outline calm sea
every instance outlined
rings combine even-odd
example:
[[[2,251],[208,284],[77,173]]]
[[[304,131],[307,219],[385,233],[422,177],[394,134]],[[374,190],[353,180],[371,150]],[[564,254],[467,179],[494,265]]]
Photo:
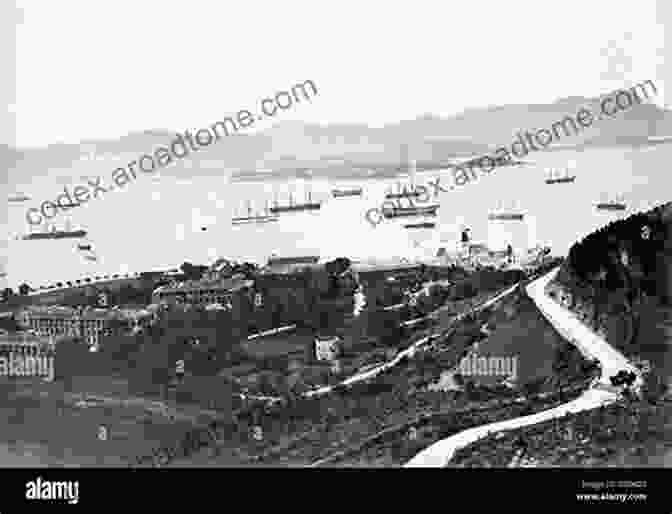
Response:
[[[635,148],[608,148],[579,151],[567,150],[529,155],[531,166],[504,168],[455,190],[440,194],[439,228],[436,232],[404,230],[399,222],[386,222],[374,228],[363,217],[367,209],[380,205],[386,187],[396,181],[317,181],[232,184],[224,177],[197,177],[187,180],[141,176],[121,190],[108,193],[67,214],[73,227],[81,226],[90,232],[86,240],[18,241],[12,238],[26,232],[25,209],[57,196],[63,189],[63,182],[43,178],[32,184],[11,184],[2,187],[3,199],[16,189],[27,192],[35,201],[7,205],[3,220],[6,238],[1,244],[0,253],[6,277],[0,287],[15,287],[23,281],[36,286],[102,274],[131,272],[177,266],[185,261],[208,263],[219,257],[264,261],[272,253],[283,255],[320,254],[324,256],[391,257],[413,254],[415,242],[431,239],[456,240],[463,225],[471,228],[473,239],[501,248],[509,242],[518,248],[537,243],[549,244],[562,255],[575,240],[618,217],[622,217],[670,199],[672,181],[665,165],[672,156],[672,144]],[[244,202],[249,199],[259,210],[276,196],[286,202],[291,191],[297,201],[309,190],[314,200],[326,200],[319,214],[288,215],[275,224],[231,227],[231,216],[246,211]],[[488,213],[499,207],[521,209],[527,217],[524,224],[512,222],[499,227],[487,222]],[[550,170],[567,168],[578,177],[574,184],[548,186],[544,182]],[[629,208],[624,214],[597,212],[594,203],[613,199],[622,194]],[[330,199],[332,187],[364,186],[365,198]],[[418,173],[416,183],[421,184],[440,177],[444,190],[454,183],[450,172]],[[92,243],[99,262],[86,261],[76,249],[77,243]],[[54,220],[62,227],[67,218],[61,214]]]

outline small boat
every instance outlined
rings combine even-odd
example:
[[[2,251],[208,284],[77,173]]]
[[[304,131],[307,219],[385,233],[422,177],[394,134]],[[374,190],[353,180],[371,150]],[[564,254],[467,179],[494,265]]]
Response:
[[[77,247],[78,250],[83,251],[91,251],[92,248],[90,244],[78,244]]]
[[[270,212],[274,214],[283,213],[295,212],[299,212],[309,210],[319,210],[321,207],[321,203],[311,201],[311,194],[309,191],[305,202],[298,204],[294,204],[292,195],[290,193],[289,204],[283,205],[278,205],[276,201],[274,206],[270,208]]]
[[[554,175],[552,171],[549,177],[544,182],[549,185],[557,184],[572,183],[576,180],[576,175],[570,176],[568,168],[565,171],[565,175],[563,176]]]
[[[351,189],[336,189],[332,190],[332,196],[335,198],[347,197],[360,196],[362,195],[362,188],[353,188]]]

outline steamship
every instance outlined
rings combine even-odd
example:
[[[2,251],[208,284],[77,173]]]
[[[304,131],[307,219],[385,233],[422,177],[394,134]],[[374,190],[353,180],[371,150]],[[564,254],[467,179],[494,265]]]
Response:
[[[492,212],[488,216],[489,221],[524,221],[524,215],[519,209],[514,206],[514,207],[510,209],[506,209],[501,207]]]
[[[270,214],[270,210],[268,204],[266,205],[265,214],[261,214],[255,215],[253,213],[251,202],[248,201],[247,210],[249,215],[245,216],[238,216],[232,218],[232,224],[237,225],[255,223],[266,223],[278,221],[279,217]]]
[[[552,170],[549,176],[544,182],[549,185],[557,184],[572,183],[576,180],[576,175],[570,176],[569,172],[566,168],[564,176],[554,175]]]
[[[397,182],[397,192],[392,192],[390,189],[385,196],[386,199],[418,198],[420,194],[413,186],[410,190],[405,187],[405,185],[402,189],[401,183]]]
[[[274,214],[308,211],[319,210],[321,207],[321,203],[311,201],[311,192],[307,192],[307,197],[305,202],[296,204],[294,203],[292,194],[289,195],[289,203],[284,205],[278,204],[276,199],[273,207],[270,208],[270,212]]]
[[[353,188],[349,189],[332,189],[332,196],[335,198],[347,197],[360,196],[362,195],[362,188]]]
[[[45,224],[43,232],[33,232],[23,236],[22,240],[37,240],[56,239],[79,238],[84,238],[88,233],[86,230],[78,229],[73,230],[70,225],[70,222],[68,221],[64,230],[58,229],[52,224],[48,229]]]

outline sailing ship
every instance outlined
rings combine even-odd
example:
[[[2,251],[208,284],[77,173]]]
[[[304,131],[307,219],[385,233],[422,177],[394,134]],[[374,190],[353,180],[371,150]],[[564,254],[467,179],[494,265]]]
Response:
[[[360,196],[362,195],[362,188],[340,189],[332,189],[332,196],[335,198],[347,197]]]
[[[238,225],[256,223],[266,223],[278,221],[279,217],[270,214],[271,210],[269,209],[268,202],[266,206],[265,214],[253,214],[252,206],[250,201],[247,202],[247,216],[237,216],[232,218],[232,225]]]
[[[383,206],[382,213],[384,218],[417,217],[427,216],[431,217],[435,217],[441,204],[434,204],[419,206],[413,205],[412,198],[420,197],[423,193],[419,192],[415,185],[416,165],[414,160],[406,161],[410,163],[403,167],[410,179],[409,183],[410,190],[404,186],[402,190],[401,184],[397,181],[398,193],[388,192],[384,197],[389,200],[396,199],[409,198],[410,206],[406,207],[399,205],[389,208]],[[408,158],[408,145],[403,145],[402,149],[404,158]]]
[[[500,208],[493,212],[488,215],[488,219],[491,221],[524,221],[524,214],[518,209],[514,206],[513,208],[509,209]]]
[[[22,240],[34,240],[55,239],[78,238],[82,238],[86,236],[88,232],[82,229],[77,229],[73,230],[69,221],[68,221],[64,230],[57,229],[55,225],[48,227],[45,223],[43,232],[33,232],[23,236]]]
[[[302,203],[296,204],[294,203],[292,194],[289,195],[289,203],[284,205],[279,205],[276,200],[273,207],[270,208],[270,212],[274,214],[306,211],[319,210],[321,207],[321,203],[312,201],[310,191],[308,191],[306,201]]]
[[[554,174],[552,169],[550,175],[544,182],[549,185],[555,184],[572,183],[576,180],[576,175],[569,176],[569,169],[565,169],[565,176],[561,176]]]
[[[596,204],[596,209],[604,211],[624,211],[627,207],[622,198],[614,200],[608,200],[604,202],[600,202]]]
[[[390,189],[385,196],[386,199],[416,198],[422,194],[413,187],[409,190],[405,185],[402,189],[401,182],[397,182],[397,192],[393,193]]]
[[[8,202],[12,203],[29,201],[31,198],[24,193],[18,192],[8,197]]]

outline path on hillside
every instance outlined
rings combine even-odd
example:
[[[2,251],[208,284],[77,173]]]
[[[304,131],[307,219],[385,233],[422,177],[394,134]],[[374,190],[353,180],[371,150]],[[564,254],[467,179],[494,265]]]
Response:
[[[443,335],[439,332],[422,338],[412,344],[407,348],[401,351],[392,359],[365,371],[357,373],[332,386],[321,386],[303,393],[302,397],[309,398],[319,397],[332,392],[338,388],[348,386],[371,379],[397,365],[406,357],[412,357],[417,350],[424,345],[440,338]],[[478,313],[511,294],[517,289],[519,282],[495,294],[491,298],[476,306],[468,309],[450,320],[450,327],[461,321],[468,316]],[[450,308],[450,306],[442,305],[425,316],[400,323],[401,326],[409,326],[430,319],[436,319],[438,313]],[[272,404],[281,402],[283,398],[270,396],[246,395],[241,393],[237,396],[243,399],[266,401]]]
[[[367,371],[360,373],[354,375],[333,386],[324,386],[305,393],[305,397],[309,398],[319,396],[330,393],[337,387],[349,386],[356,383],[371,379],[380,374],[395,366],[405,358],[410,357],[421,347],[430,342],[441,337],[441,333],[436,333],[420,339],[404,350],[399,352],[393,359]],[[466,317],[479,312],[489,307],[515,291],[519,284],[515,284],[474,308],[466,311],[451,320],[451,325],[461,321]],[[435,315],[435,311],[421,319],[427,319]]]
[[[620,396],[621,389],[612,387],[609,378],[621,370],[631,371],[638,375],[634,387],[639,388],[642,383],[641,373],[623,355],[589,329],[570,312],[545,295],[545,286],[558,274],[559,268],[555,269],[527,286],[528,294],[542,314],[565,339],[577,347],[584,357],[598,360],[601,367],[601,376],[578,398],[555,408],[522,417],[484,425],[466,430],[431,445],[411,459],[404,467],[446,467],[456,451],[496,432],[516,429],[587,410],[591,410],[615,402]]]

